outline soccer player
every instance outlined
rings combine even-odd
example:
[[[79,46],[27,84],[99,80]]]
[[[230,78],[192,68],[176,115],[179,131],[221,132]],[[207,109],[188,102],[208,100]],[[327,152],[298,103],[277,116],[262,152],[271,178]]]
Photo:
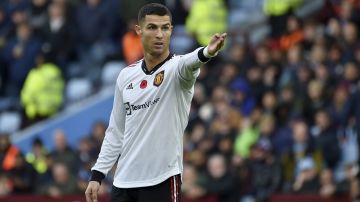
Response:
[[[206,63],[212,57],[216,55],[223,45],[226,37],[226,33],[213,35],[209,43],[205,48],[201,47],[192,52],[182,56],[169,53],[169,43],[172,31],[172,17],[170,12],[164,5],[151,3],[142,7],[138,14],[138,24],[135,31],[140,35],[144,51],[144,58],[122,70],[117,80],[114,101],[109,123],[96,164],[92,168],[92,176],[85,193],[87,202],[97,202],[97,194],[101,181],[109,171],[118,159],[110,200],[112,202],[180,202],[180,188],[181,174],[183,170],[183,133],[188,121],[188,117],[196,79],[199,74],[201,64]]]

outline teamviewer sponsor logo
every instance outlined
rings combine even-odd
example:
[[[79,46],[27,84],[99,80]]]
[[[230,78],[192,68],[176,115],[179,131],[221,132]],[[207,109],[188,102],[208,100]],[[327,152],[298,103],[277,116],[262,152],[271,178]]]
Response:
[[[126,112],[126,115],[131,115],[131,109],[130,104],[131,103],[128,102],[124,103]]]
[[[158,103],[160,99],[161,98],[157,98],[154,100],[145,102],[145,103],[137,105],[133,104],[131,104],[128,102],[124,103],[126,112],[126,115],[131,115],[132,113],[133,112],[139,110],[146,109]]]

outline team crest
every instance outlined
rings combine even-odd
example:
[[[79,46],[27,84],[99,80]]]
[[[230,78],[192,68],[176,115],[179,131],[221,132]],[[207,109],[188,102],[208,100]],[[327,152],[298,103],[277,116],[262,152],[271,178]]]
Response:
[[[161,85],[164,79],[164,70],[156,74],[154,80],[153,85],[158,87],[159,86]]]

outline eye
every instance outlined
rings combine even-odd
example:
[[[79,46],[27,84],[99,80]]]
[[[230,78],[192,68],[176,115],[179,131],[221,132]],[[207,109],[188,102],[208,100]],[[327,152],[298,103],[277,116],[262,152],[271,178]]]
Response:
[[[155,30],[156,28],[156,26],[151,25],[147,27],[149,28],[147,29],[151,30]]]
[[[170,26],[165,26],[163,27],[162,28],[163,31],[168,31],[170,28]]]

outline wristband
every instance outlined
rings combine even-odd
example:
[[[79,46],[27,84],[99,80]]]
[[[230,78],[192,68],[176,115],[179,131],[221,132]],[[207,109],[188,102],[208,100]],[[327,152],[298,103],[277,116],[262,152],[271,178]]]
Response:
[[[100,183],[101,185],[101,182],[105,177],[106,176],[102,173],[96,170],[92,170],[92,175],[91,173],[90,181],[96,181]]]

